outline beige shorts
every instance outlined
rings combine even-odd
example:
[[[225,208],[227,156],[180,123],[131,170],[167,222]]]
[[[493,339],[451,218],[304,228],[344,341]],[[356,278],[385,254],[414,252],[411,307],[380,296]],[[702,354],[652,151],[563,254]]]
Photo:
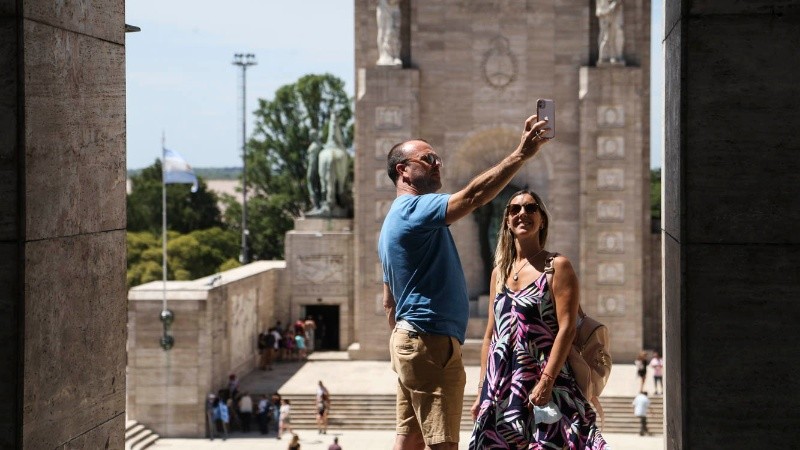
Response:
[[[418,333],[395,328],[390,339],[390,352],[393,370],[398,374],[397,403],[396,409],[397,423],[396,434],[405,435],[421,433],[427,446],[448,442],[459,442],[459,438],[466,378],[460,344],[456,338],[448,336]]]

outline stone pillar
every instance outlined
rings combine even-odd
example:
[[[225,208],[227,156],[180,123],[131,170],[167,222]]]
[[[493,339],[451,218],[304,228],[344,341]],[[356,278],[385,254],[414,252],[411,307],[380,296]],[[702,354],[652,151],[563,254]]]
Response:
[[[386,157],[393,144],[416,137],[419,129],[418,118],[419,72],[413,69],[363,68],[358,70],[356,109],[356,147],[354,192],[356,221],[355,264],[356,316],[354,345],[350,353],[352,359],[388,359],[389,330],[382,304],[382,270],[377,252],[377,241],[383,220],[396,194],[395,187],[386,172]]]
[[[339,314],[339,349],[344,349],[352,342],[354,322],[353,281],[353,221],[349,219],[306,218],[295,220],[295,228],[286,234],[285,249],[289,288],[291,297],[286,309],[281,309],[277,318],[283,318],[288,326],[299,318],[305,318],[307,314],[306,306],[321,305],[338,306]],[[317,323],[317,332],[322,332],[323,324]]]
[[[643,296],[646,283],[644,269],[645,248],[649,248],[649,159],[642,143],[643,121],[650,116],[642,112],[641,90],[642,68],[609,65],[602,67],[581,67],[580,193],[581,229],[580,237],[581,301],[584,311],[609,326],[612,340],[611,353],[614,360],[631,362],[642,348],[643,334]]]
[[[727,445],[738,448],[784,448],[800,420],[797,345],[800,335],[800,287],[797,276],[800,259],[798,226],[800,211],[797,195],[800,190],[800,137],[796,131],[800,122],[800,89],[795,68],[800,67],[800,10],[796,2],[774,1],[744,2],[666,0],[665,37],[666,76],[663,191],[663,215],[666,415],[666,449],[718,448]]]
[[[125,71],[124,0],[92,2],[91,8],[82,2],[62,3],[39,0],[0,1],[0,244],[0,361],[0,448],[120,448],[124,447],[125,398],[126,284],[125,233]]]

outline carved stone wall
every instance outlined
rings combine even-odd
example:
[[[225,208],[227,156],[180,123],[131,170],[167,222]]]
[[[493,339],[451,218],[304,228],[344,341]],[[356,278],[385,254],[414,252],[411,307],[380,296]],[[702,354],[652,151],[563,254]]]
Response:
[[[167,286],[167,307],[176,314],[170,330],[176,341],[172,350],[164,351],[159,344],[163,329],[159,319],[163,298],[162,281],[152,282],[132,288],[128,294],[128,323],[127,416],[140,422],[164,437],[181,437],[202,438],[206,436],[205,401],[207,394],[226,387],[229,373],[244,375],[254,370],[257,356],[256,338],[258,333],[275,323],[277,304],[286,303],[284,274],[286,265],[283,261],[259,261],[220,274],[220,278],[211,283],[213,276],[191,281],[168,281]]]

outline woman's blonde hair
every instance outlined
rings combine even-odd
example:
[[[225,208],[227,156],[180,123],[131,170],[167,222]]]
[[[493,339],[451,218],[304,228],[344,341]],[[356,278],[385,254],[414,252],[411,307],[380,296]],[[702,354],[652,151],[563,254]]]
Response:
[[[547,240],[549,224],[549,214],[545,205],[539,195],[532,191],[528,190],[520,190],[511,195],[503,212],[503,219],[499,229],[494,264],[498,270],[498,274],[495,285],[495,295],[501,291],[504,284],[510,273],[517,255],[516,254],[515,237],[508,225],[508,208],[513,199],[521,195],[527,194],[533,197],[535,201],[539,206],[539,210],[542,217],[542,227],[539,231],[539,243],[543,250]]]

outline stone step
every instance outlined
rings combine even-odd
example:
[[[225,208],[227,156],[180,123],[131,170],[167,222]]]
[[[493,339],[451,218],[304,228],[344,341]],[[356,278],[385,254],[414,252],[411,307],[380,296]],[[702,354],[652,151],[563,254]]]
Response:
[[[336,428],[372,430],[370,429],[392,429],[395,425],[395,395],[358,395],[333,395],[329,419],[329,427]],[[603,426],[604,432],[639,433],[639,420],[631,414],[633,397],[603,397],[601,401],[605,415]],[[287,395],[283,397],[292,401],[292,426],[298,429],[316,429],[316,401],[314,395]],[[653,397],[648,417],[649,428],[660,434],[663,427],[663,398]],[[464,410],[462,416],[462,430],[470,430],[473,425],[470,408],[475,399],[475,395],[466,395],[464,401]]]
[[[126,420],[125,441],[125,450],[143,450],[153,445],[161,437],[135,420]]]

